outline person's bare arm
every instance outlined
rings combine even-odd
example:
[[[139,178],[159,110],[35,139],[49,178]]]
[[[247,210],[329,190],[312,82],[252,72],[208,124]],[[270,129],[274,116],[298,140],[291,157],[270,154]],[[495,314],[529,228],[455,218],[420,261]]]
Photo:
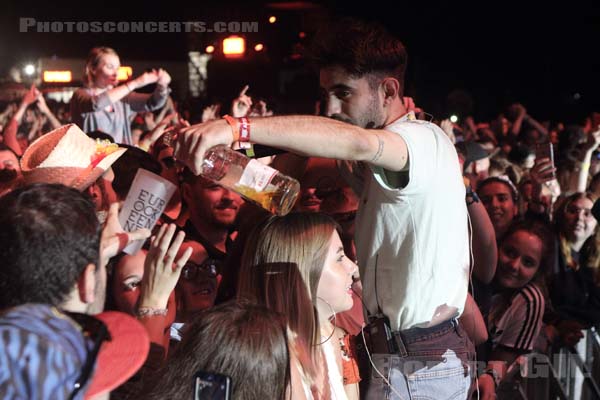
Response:
[[[62,125],[55,116],[50,109],[45,101],[44,97],[42,93],[40,93],[37,97],[37,106],[38,108],[48,119],[54,130],[58,128]]]
[[[408,166],[408,150],[405,142],[398,134],[385,130],[365,129],[328,118],[311,116],[280,116],[267,118],[255,118],[251,120],[251,142],[279,148],[301,155],[356,161],[364,161],[391,171],[399,171]],[[181,131],[176,144],[175,154],[178,159],[186,164],[196,173],[200,172],[204,154],[210,148],[219,144],[230,145],[233,141],[232,129],[225,120],[217,120],[192,126]]]
[[[472,342],[476,345],[484,343],[488,338],[488,333],[484,319],[479,309],[472,296],[468,292],[463,313],[459,319],[461,324],[467,333]]]
[[[492,223],[486,210],[481,202],[474,202],[467,207],[471,222],[472,230],[473,273],[479,281],[486,284],[490,283],[495,274],[497,261],[497,249],[495,232]]]

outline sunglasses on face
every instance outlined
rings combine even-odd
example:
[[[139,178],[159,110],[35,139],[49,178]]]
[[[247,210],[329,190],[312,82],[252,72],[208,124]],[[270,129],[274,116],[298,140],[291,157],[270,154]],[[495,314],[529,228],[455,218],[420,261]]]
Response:
[[[197,279],[201,274],[205,276],[216,277],[220,261],[212,259],[208,259],[203,262],[204,263],[198,264],[190,262],[186,263],[182,270],[182,278],[189,281],[193,281]]]
[[[69,312],[64,313],[77,323],[80,327],[85,338],[92,339],[93,347],[88,352],[80,374],[74,384],[74,389],[69,398],[70,400],[74,399],[81,390],[88,385],[94,369],[100,348],[103,342],[108,341],[112,339],[106,325],[101,321],[89,315],[85,314]]]

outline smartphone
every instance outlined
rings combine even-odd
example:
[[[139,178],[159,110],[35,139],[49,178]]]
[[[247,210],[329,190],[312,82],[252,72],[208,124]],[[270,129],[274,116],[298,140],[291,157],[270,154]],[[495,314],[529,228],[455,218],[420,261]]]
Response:
[[[198,371],[194,376],[194,400],[231,400],[231,378],[222,374],[206,372],[207,371]]]
[[[550,141],[545,143],[537,144],[536,149],[535,155],[537,160],[544,158],[550,159],[553,169],[555,165],[554,160],[554,156],[553,145]],[[555,173],[553,173],[553,177],[555,177]]]

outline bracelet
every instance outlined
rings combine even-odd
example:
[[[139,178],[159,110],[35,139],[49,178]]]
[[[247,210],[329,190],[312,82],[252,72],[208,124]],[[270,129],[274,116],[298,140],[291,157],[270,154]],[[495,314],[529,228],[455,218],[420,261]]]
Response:
[[[250,142],[250,122],[247,117],[243,117],[236,119],[228,115],[223,116],[232,129],[233,142],[239,141],[241,143],[245,143]]]
[[[137,311],[136,310],[136,315],[139,317],[164,316],[168,315],[167,314],[168,310],[167,308],[162,309],[147,307],[139,307]]]
[[[475,193],[469,185],[466,190],[466,202],[467,206],[469,206],[480,201],[480,199],[476,192]]]
[[[237,122],[234,118],[228,115],[224,115],[223,117],[227,122],[230,126],[232,130],[233,142],[237,142],[239,139],[240,134],[238,129]]]
[[[126,86],[129,92],[132,92],[132,90],[129,85],[129,82],[125,82],[125,86]]]

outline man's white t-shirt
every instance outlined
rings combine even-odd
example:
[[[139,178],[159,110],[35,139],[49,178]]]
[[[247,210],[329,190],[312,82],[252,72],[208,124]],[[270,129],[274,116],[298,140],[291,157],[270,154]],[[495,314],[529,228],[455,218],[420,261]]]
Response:
[[[380,308],[389,319],[393,330],[430,326],[461,314],[466,300],[469,272],[468,217],[465,200],[465,189],[455,148],[443,131],[436,125],[425,121],[409,120],[405,116],[384,128],[402,136],[408,148],[409,162],[408,183],[399,188],[389,186],[386,174],[382,168],[353,164],[353,168],[362,168],[361,179],[356,179],[357,170],[350,175],[342,167],[342,172],[361,196],[356,222],[355,242],[363,287],[364,300],[370,312],[375,314]]]

